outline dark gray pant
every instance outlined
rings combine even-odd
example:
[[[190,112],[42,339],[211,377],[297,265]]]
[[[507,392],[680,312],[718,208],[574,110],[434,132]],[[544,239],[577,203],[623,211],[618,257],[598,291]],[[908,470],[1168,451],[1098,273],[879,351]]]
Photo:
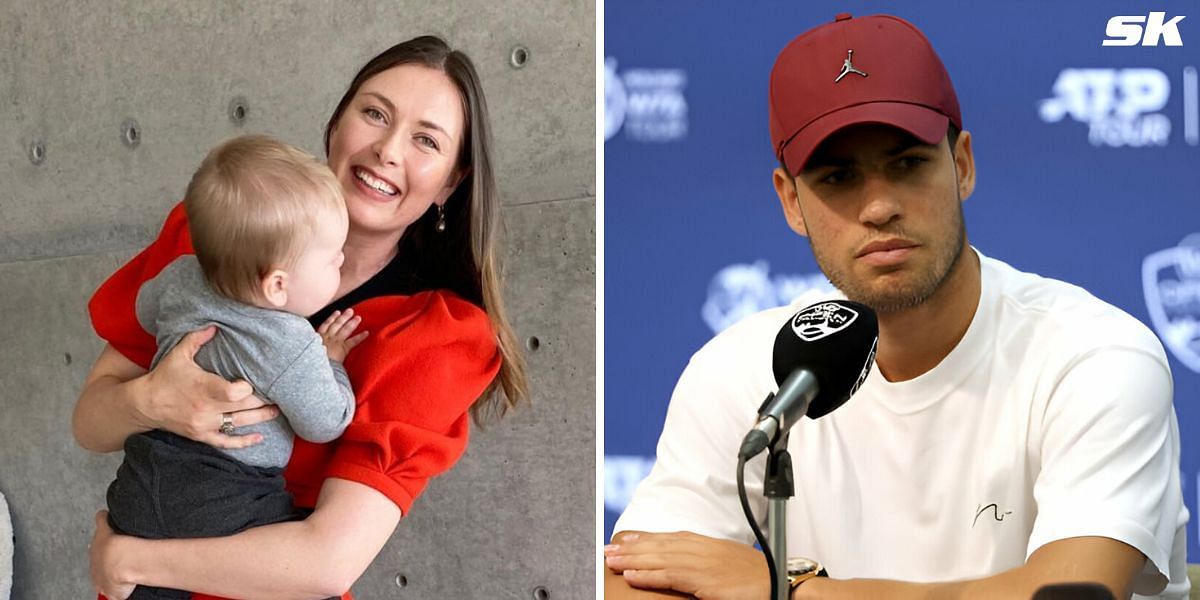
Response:
[[[156,430],[131,436],[124,442],[125,458],[107,492],[109,523],[117,532],[150,539],[212,537],[227,536],[251,527],[304,518],[308,512],[294,507],[292,495],[284,489],[282,469],[256,467],[240,462],[209,446],[168,432]],[[192,594],[178,590],[138,586],[130,600],[189,599]]]

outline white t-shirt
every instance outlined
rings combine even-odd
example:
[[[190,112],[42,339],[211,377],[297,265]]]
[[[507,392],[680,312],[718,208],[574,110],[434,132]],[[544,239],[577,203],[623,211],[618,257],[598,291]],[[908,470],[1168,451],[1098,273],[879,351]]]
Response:
[[[1179,433],[1172,403],[1173,389],[1167,359],[1157,338],[1139,321],[1073,285],[1021,272],[981,254],[982,292],[978,309],[962,341],[934,369],[914,379],[891,384],[874,367],[861,388],[845,405],[820,420],[803,419],[792,428],[788,448],[793,461],[796,493],[787,508],[788,555],[814,557],[838,578],[878,578],[923,582],[985,577],[1019,566],[1043,544],[1074,536],[1102,536],[1128,543],[1149,558],[1133,591],[1168,598],[1186,598],[1185,530],[1188,514],[1181,495]],[[775,334],[795,311],[830,295],[808,294],[788,306],[756,313],[717,336],[692,357],[672,395],[653,470],[639,487],[613,530],[684,531],[753,543],[736,494],[736,454],[742,438],[755,421],[757,408],[775,386],[770,365]],[[761,525],[765,525],[766,502],[761,493],[765,453],[746,464],[746,488]]]

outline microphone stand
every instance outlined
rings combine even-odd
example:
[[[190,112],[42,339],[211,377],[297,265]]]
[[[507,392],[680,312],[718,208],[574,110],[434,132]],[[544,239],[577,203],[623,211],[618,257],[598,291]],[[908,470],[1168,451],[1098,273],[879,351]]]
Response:
[[[776,596],[771,600],[788,600],[790,591],[787,574],[786,521],[786,501],[794,495],[794,483],[791,457],[787,450],[788,432],[785,431],[769,448],[764,478],[764,495],[768,500],[768,541],[776,569]]]

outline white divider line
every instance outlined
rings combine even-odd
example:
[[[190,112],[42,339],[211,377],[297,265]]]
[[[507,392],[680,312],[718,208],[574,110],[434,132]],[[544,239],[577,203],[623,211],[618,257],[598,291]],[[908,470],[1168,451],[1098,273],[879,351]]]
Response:
[[[1192,66],[1186,66],[1183,71],[1184,95],[1184,119],[1185,139],[1189,145],[1200,145],[1200,95],[1198,95],[1197,74],[1196,68]]]

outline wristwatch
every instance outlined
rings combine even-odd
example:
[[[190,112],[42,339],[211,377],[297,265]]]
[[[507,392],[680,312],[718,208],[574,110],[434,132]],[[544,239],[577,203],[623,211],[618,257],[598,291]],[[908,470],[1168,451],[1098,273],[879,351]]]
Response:
[[[787,575],[789,586],[789,594],[793,591],[803,582],[814,577],[826,577],[829,575],[819,562],[806,558],[800,557],[789,557],[787,561]]]

